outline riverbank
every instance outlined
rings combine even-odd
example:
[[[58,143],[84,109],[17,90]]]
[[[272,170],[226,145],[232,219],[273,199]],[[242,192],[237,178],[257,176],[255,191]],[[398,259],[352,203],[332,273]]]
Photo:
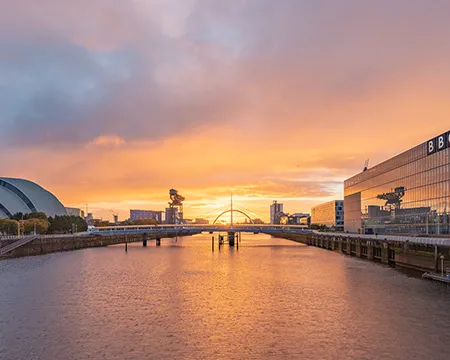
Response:
[[[433,246],[424,244],[413,244],[409,242],[392,241],[388,241],[382,238],[378,239],[367,239],[342,235],[326,234],[301,234],[283,233],[275,236],[325,249],[339,252],[348,255],[393,266],[398,266],[412,269],[424,272],[432,272],[437,273],[441,272],[441,268],[445,268],[450,266],[450,248],[445,245],[437,245]],[[440,260],[440,256],[444,257],[443,261]]]
[[[106,235],[102,236],[88,235],[76,235],[72,236],[62,235],[42,236],[0,257],[0,260],[28,256],[34,256],[57,252],[77,250],[86,248],[99,247],[103,247],[111,245],[132,243],[135,242],[142,242],[145,247],[148,240],[153,240],[165,238],[174,238],[178,236],[188,236],[193,234],[181,231],[176,234],[170,233],[149,234],[121,235]],[[12,243],[17,240],[0,240],[0,248]]]

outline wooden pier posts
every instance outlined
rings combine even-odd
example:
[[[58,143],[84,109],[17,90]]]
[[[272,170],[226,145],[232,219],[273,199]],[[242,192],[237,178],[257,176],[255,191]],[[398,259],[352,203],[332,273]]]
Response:
[[[147,247],[148,234],[147,236],[147,234],[143,234],[143,247]]]

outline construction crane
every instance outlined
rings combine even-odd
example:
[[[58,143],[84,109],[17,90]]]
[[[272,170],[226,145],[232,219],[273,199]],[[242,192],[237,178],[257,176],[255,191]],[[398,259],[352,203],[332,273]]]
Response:
[[[391,209],[399,209],[401,205],[402,201],[402,197],[404,197],[406,191],[405,187],[401,186],[394,189],[394,191],[377,195],[377,198],[382,200],[386,200],[385,206],[390,208]]]
[[[168,203],[170,208],[170,210],[169,219],[166,219],[167,222],[172,224],[181,223],[183,222],[183,202],[186,198],[177,193],[179,192],[178,191],[174,189],[170,189],[169,192],[170,197],[171,201]]]
[[[112,214],[113,218],[114,225],[115,224],[119,223],[118,222],[118,213],[116,212],[112,209],[110,209],[110,213]]]
[[[366,159],[364,166],[363,171],[367,171],[368,170],[369,162],[370,159]]]

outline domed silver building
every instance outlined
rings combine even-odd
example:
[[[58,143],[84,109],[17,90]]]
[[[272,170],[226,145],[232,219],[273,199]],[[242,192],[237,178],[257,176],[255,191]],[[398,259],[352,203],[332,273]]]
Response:
[[[48,216],[63,215],[67,214],[65,207],[62,204],[54,195],[37,184],[27,180],[14,178],[0,178],[0,218],[6,218],[10,217],[16,213],[20,212],[24,214],[35,212],[43,212]]]

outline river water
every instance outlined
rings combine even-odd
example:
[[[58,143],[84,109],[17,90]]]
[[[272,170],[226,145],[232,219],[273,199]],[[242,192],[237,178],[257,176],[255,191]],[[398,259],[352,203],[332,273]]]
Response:
[[[450,359],[450,287],[407,276],[391,268],[320,249],[264,235],[244,235],[239,249],[225,247],[212,253],[210,235],[162,240],[162,246],[157,248],[152,240],[146,249],[140,244],[130,244],[126,254],[123,245],[0,261],[0,359],[10,360],[21,359],[317,359]]]

